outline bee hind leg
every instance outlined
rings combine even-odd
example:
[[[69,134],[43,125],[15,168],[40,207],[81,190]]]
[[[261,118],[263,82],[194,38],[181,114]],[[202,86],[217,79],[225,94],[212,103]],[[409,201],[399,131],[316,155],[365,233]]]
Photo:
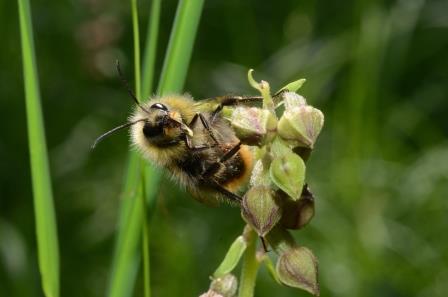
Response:
[[[240,196],[228,190],[221,185],[216,181],[213,179],[211,179],[210,182],[210,186],[227,198],[234,202],[241,203],[242,199]]]
[[[211,176],[216,173],[219,169],[222,163],[226,161],[235,155],[239,150],[241,146],[241,142],[238,142],[238,143],[223,155],[215,162],[205,169],[202,174],[201,173],[202,178],[207,178]]]
[[[262,96],[233,96],[229,95],[231,96],[224,96],[215,98],[220,102],[220,103],[212,113],[211,120],[211,122],[213,122],[218,114],[220,113],[225,106],[232,106],[237,105],[243,103],[243,104],[260,102],[264,101]],[[272,96],[275,100],[276,99],[280,97],[283,96],[284,93],[289,91],[287,89],[283,89],[276,93]]]

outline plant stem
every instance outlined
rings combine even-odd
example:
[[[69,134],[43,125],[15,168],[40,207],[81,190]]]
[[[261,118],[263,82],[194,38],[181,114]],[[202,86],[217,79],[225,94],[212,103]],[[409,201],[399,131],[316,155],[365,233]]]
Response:
[[[243,258],[242,270],[240,278],[239,292],[238,297],[253,297],[257,273],[258,272],[259,264],[256,257],[256,249],[258,236],[254,230],[247,225],[244,231],[244,236],[246,239],[248,245]]]
[[[150,266],[149,245],[149,233],[148,235],[149,229],[148,224],[146,202],[146,195],[147,195],[146,191],[145,182],[142,182],[142,192],[140,196],[141,201],[142,219],[142,245],[143,269],[144,297],[150,297],[151,293],[150,288]],[[143,167],[141,171],[142,181],[145,177],[145,171]]]
[[[145,176],[145,171],[143,166],[141,169],[141,181],[140,206],[142,213],[142,247],[143,269],[143,275],[144,297],[150,297],[150,281],[149,258],[149,249],[148,226],[146,208],[146,199]],[[133,26],[134,48],[134,68],[135,90],[136,96],[138,100],[141,100],[141,94],[142,90],[141,85],[140,40],[139,34],[138,15],[137,0],[131,0],[132,22]]]
[[[134,71],[135,87],[136,97],[141,101],[141,77],[140,54],[140,42],[138,22],[138,17],[137,0],[131,0],[132,20],[133,27],[134,49]]]

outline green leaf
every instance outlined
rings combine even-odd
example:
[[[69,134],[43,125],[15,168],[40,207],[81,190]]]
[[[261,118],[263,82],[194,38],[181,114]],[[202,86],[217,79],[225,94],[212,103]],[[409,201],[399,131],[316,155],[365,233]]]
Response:
[[[244,236],[239,236],[232,244],[229,249],[224,259],[216,270],[213,275],[214,278],[219,278],[229,273],[236,267],[242,256],[247,247],[247,244],[243,237]]]
[[[59,255],[57,230],[49,166],[40,96],[39,85],[35,55],[30,5],[28,0],[18,0],[19,16],[25,90],[26,108],[30,156],[35,218],[38,250],[38,260],[43,290],[46,297],[59,297]]]
[[[319,285],[317,279],[318,269],[317,264],[317,260],[312,251],[305,247],[295,247],[283,253],[279,258],[276,266],[277,274],[282,282],[286,285],[293,287],[302,289],[316,296],[319,296]]]
[[[281,92],[281,91],[285,90],[293,92],[295,92],[301,88],[302,86],[306,81],[306,79],[300,79],[286,85],[280,89],[277,93]]]
[[[288,151],[275,152],[276,156],[273,160],[270,166],[270,175],[272,180],[279,188],[290,196],[294,200],[298,200],[300,197],[304,183],[305,173],[305,165],[302,159],[297,155],[290,150],[286,150]],[[272,149],[274,151],[274,145]]]

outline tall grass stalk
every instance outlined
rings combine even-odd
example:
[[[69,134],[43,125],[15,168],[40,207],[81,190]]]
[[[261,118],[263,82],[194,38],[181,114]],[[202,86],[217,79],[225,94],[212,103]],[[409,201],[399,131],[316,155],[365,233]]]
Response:
[[[146,201],[149,205],[153,204],[154,199],[157,192],[160,175],[150,166],[145,165],[145,185],[142,189],[140,170],[142,164],[140,159],[135,153],[131,151],[123,194],[123,199],[120,212],[119,230],[109,287],[109,296],[114,297],[130,296],[134,285],[140,257],[138,245],[143,220],[138,198],[145,190]],[[172,92],[180,92],[183,88],[198,25],[203,5],[203,0],[186,1],[182,0],[179,2],[161,77],[157,93],[160,95]],[[144,95],[148,95],[152,92],[151,87],[147,85],[154,70],[154,62],[151,67],[143,69],[143,85]],[[151,17],[159,18],[160,6],[152,5]],[[157,42],[157,38],[149,33],[148,38]],[[156,32],[159,22],[155,24],[152,31]],[[155,56],[155,52],[149,52],[149,56]],[[148,57],[148,48],[144,57]],[[151,46],[155,49],[157,44]]]
[[[58,239],[49,166],[45,136],[38,78],[34,46],[30,5],[28,0],[18,0],[19,16],[23,65],[28,132],[34,205],[35,218],[38,250],[38,259],[41,276],[42,286],[46,297],[59,297],[59,262]]]
[[[146,42],[144,51],[143,66],[143,71],[142,76],[143,80],[142,89],[142,98],[146,99],[150,96],[153,89],[154,73],[156,57],[158,34],[160,18],[161,4],[161,0],[151,0],[151,6],[150,19],[149,19],[146,38]]]
[[[146,173],[143,166],[141,169],[141,193],[139,193],[140,199],[139,198],[142,220],[142,247],[143,269],[143,279],[144,297],[150,297],[150,281],[149,258],[149,245],[148,224],[146,210],[146,200],[145,173]],[[135,89],[135,93],[138,100],[141,100],[141,95],[142,91],[141,84],[141,79],[140,38],[138,16],[137,0],[131,0],[132,21],[133,25],[134,47],[134,67]]]

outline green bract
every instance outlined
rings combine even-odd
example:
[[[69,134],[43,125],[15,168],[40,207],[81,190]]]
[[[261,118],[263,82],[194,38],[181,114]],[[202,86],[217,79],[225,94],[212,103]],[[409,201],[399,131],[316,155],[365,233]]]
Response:
[[[279,144],[281,142],[277,141],[275,143],[280,145],[272,145],[272,151],[274,158],[270,166],[270,176],[273,182],[277,186],[286,193],[294,200],[298,200],[301,194],[304,182],[305,174],[305,165],[302,159],[288,148]]]

